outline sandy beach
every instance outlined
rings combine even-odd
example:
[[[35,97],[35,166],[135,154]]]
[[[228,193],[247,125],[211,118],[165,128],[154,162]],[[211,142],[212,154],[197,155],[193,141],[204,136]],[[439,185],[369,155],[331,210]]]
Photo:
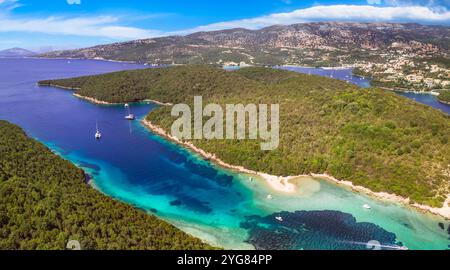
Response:
[[[149,121],[144,119],[142,123],[152,131],[157,134],[161,136],[186,147],[201,155],[204,159],[210,160],[224,168],[231,169],[239,172],[253,175],[258,176],[264,179],[273,189],[281,192],[292,193],[296,192],[296,186],[289,182],[290,178],[291,179],[299,177],[300,176],[293,176],[285,177],[270,175],[268,174],[247,169],[241,166],[237,166],[229,164],[223,161],[217,157],[213,154],[205,152],[204,150],[197,147],[193,144],[191,142],[183,141],[171,135],[166,133],[163,129],[153,124]]]
[[[97,99],[84,96],[74,93],[73,92],[73,96],[77,97],[78,98],[83,99],[96,104],[105,105],[116,105],[120,103],[113,103],[102,101]]]
[[[225,162],[220,159],[213,154],[205,152],[204,150],[197,147],[190,142],[184,141],[172,136],[160,127],[155,125],[149,121],[144,119],[141,123],[153,132],[178,144],[182,145],[199,154],[204,158],[210,160],[224,168],[231,169],[238,172],[257,176],[265,180],[270,187],[277,191],[287,193],[295,193],[297,188],[290,180],[301,177],[310,177],[324,179],[349,188],[354,191],[366,194],[373,197],[384,201],[395,202],[408,206],[414,207],[416,209],[441,216],[447,219],[450,219],[450,195],[449,195],[441,208],[434,208],[426,205],[416,204],[418,203],[411,204],[409,198],[402,197],[397,195],[385,192],[375,192],[365,187],[354,185],[351,181],[340,180],[326,173],[318,174],[312,173],[308,175],[287,176],[285,177],[272,175],[247,169],[241,166],[232,165]]]
[[[174,104],[170,103],[166,103],[155,100],[149,99],[144,99],[143,102],[149,102],[157,104],[163,106],[171,106]]]

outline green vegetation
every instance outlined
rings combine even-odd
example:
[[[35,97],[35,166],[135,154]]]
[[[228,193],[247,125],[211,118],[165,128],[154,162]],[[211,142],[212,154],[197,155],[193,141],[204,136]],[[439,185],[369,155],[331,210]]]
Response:
[[[169,224],[155,217],[103,195],[85,183],[85,176],[82,170],[54,154],[45,146],[30,138],[18,127],[4,121],[0,121],[0,249],[64,249],[69,240],[79,240],[82,249],[199,249],[211,248],[198,240],[186,234]]]
[[[371,74],[370,74],[366,72],[360,68],[354,68],[352,71],[353,74],[358,76],[367,77],[371,77]]]
[[[441,91],[438,97],[438,100],[444,103],[450,104],[450,90],[444,90],[442,91]]]
[[[414,90],[418,91],[422,90],[425,91],[424,87],[420,85],[415,85],[404,80],[386,81],[381,78],[375,77],[371,80],[371,85],[374,87],[382,87],[390,89],[397,89]]]
[[[274,151],[260,151],[260,141],[252,140],[192,140],[195,145],[217,155],[221,159],[228,163],[276,175],[292,175],[327,172],[340,179],[348,180],[376,191],[385,191],[408,197],[413,201],[433,206],[441,206],[449,191],[450,175],[450,117],[430,107],[416,103],[398,95],[374,88],[362,89],[344,82],[321,77],[265,68],[246,68],[231,72],[205,66],[180,66],[171,68],[128,71],[82,78],[41,82],[47,84],[51,83],[67,87],[80,87],[79,94],[111,102],[125,102],[147,98],[172,103],[192,103],[194,95],[202,95],[204,103],[211,102],[222,104],[231,103],[280,103],[280,146]],[[174,118],[170,116],[171,107],[160,107],[149,114],[148,119],[169,131]]]

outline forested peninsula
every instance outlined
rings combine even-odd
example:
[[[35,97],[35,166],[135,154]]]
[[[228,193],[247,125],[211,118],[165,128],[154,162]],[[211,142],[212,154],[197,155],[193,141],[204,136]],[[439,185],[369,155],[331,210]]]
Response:
[[[437,110],[381,89],[373,88],[363,89],[345,82],[317,76],[259,67],[243,68],[236,71],[225,71],[219,68],[201,66],[180,66],[119,72],[69,79],[41,81],[40,85],[53,85],[76,89],[76,94],[97,100],[114,103],[139,101],[149,99],[167,103],[192,103],[194,95],[202,95],[204,103],[212,102],[219,104],[235,103],[280,104],[280,146],[274,151],[261,151],[259,140],[191,140],[194,145],[230,164],[242,166],[251,170],[282,176],[316,173],[327,173],[339,179],[347,180],[377,192],[388,192],[410,199],[410,203],[417,203],[440,208],[450,192],[450,117]],[[146,116],[148,120],[168,131],[175,118],[170,116],[171,106],[161,106]]]
[[[208,245],[150,214],[115,200],[101,193],[87,185],[84,172],[70,162],[59,157],[44,145],[29,137],[18,127],[5,121],[0,121],[0,250],[15,250],[19,249],[32,250],[65,249],[70,240],[78,240],[81,249],[175,249],[179,250],[196,249],[211,249]]]

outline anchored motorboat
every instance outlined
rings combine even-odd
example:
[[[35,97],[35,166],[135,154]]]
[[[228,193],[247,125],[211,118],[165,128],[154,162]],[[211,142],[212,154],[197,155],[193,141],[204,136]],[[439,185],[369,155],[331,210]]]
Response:
[[[98,124],[96,124],[96,128],[95,139],[100,139],[102,135],[101,134],[98,128]]]

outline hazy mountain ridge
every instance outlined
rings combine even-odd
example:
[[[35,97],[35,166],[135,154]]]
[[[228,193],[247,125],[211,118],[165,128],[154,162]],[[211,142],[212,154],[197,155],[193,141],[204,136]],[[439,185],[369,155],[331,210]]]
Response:
[[[288,25],[276,25],[257,30],[251,30],[240,28],[225,30],[205,32],[199,32],[184,36],[172,36],[117,43],[67,51],[59,51],[43,54],[46,57],[99,58],[112,60],[133,61],[158,64],[165,63],[192,63],[225,64],[229,62],[263,65],[290,64],[330,65],[355,63],[355,58],[373,57],[371,52],[386,53],[395,53],[399,48],[420,56],[441,55],[448,56],[450,40],[450,27],[442,26],[428,26],[416,24],[378,23],[331,23],[312,23]]]
[[[32,56],[37,55],[37,53],[21,48],[9,48],[11,49],[0,50],[0,57],[28,57]]]

